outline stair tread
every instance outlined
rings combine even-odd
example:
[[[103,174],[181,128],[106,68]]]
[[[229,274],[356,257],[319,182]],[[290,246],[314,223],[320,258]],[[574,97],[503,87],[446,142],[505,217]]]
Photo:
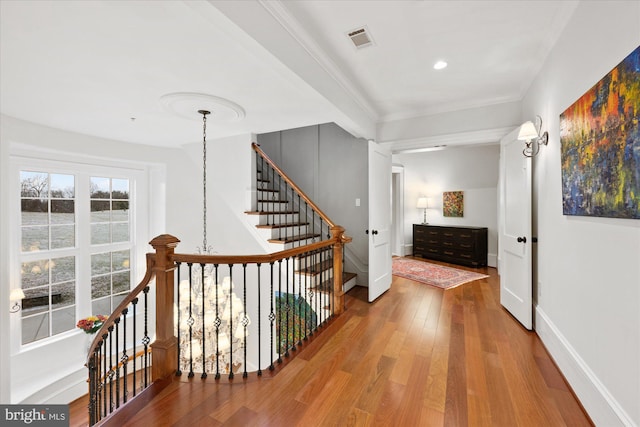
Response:
[[[320,234],[313,234],[309,233],[311,234],[305,234],[288,237],[284,239],[269,239],[268,241],[271,243],[284,243],[282,244],[290,243],[302,240],[312,239],[315,238],[320,237]]]
[[[266,188],[259,188],[255,190],[257,191],[266,192],[276,193],[279,193],[279,190]]]
[[[309,276],[315,276],[324,272],[329,269],[333,266],[333,260],[329,259],[312,264],[296,271],[297,274]]]
[[[288,222],[290,223],[276,224],[270,224],[272,225],[262,224],[256,225],[256,228],[269,229],[273,229],[290,227],[303,226],[307,226],[310,224],[307,222]]]
[[[252,215],[288,215],[299,214],[299,212],[295,211],[245,211],[245,214]]]
[[[316,291],[324,292],[328,292],[332,291],[333,283],[333,278],[326,280],[318,285],[309,287],[309,289]],[[356,273],[345,272],[343,275],[343,285],[353,278],[357,277]]]
[[[346,283],[351,280],[357,277],[357,274],[355,273],[347,272],[343,272],[343,283]]]
[[[259,199],[258,202],[261,203],[289,203],[289,201],[287,200],[279,200],[263,199]]]

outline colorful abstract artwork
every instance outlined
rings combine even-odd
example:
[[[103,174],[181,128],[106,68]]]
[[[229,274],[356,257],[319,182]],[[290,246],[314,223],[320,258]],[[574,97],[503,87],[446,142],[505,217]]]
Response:
[[[448,217],[463,217],[463,209],[464,205],[463,200],[463,191],[452,191],[450,192],[443,192],[443,216]]]
[[[638,47],[600,81],[560,115],[561,164],[562,180],[563,214],[570,215],[624,218],[640,218],[640,48]]]

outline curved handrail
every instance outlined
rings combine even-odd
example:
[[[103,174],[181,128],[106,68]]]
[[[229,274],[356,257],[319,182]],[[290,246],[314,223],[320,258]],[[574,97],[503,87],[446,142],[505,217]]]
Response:
[[[336,225],[298,186],[268,157],[264,151],[260,149],[258,143],[252,143],[252,148],[287,182],[314,211],[318,213],[318,214],[324,221],[328,223],[329,227],[333,227]]]
[[[109,328],[115,326],[115,320],[122,315],[122,311],[132,303],[148,285],[155,275],[155,272],[153,268],[155,264],[155,253],[146,253],[146,271],[145,275],[141,281],[120,303],[103,324],[96,334],[87,354],[87,361],[94,352],[97,346],[108,334]]]

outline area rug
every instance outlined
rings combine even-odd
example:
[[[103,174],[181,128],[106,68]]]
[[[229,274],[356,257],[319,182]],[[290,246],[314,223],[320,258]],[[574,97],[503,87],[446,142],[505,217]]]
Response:
[[[392,274],[398,276],[443,289],[450,289],[468,282],[488,277],[488,275],[478,273],[450,267],[429,263],[425,261],[402,258],[394,258],[392,262]]]

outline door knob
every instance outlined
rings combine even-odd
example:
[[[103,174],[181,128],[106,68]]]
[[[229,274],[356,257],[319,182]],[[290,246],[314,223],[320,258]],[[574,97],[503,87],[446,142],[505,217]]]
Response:
[[[369,230],[367,228],[365,231],[366,234],[369,234]]]
[[[526,243],[526,237],[517,237],[517,242],[522,243]]]
[[[378,231],[376,230],[372,230],[372,234],[375,235],[379,234],[378,233]]]

